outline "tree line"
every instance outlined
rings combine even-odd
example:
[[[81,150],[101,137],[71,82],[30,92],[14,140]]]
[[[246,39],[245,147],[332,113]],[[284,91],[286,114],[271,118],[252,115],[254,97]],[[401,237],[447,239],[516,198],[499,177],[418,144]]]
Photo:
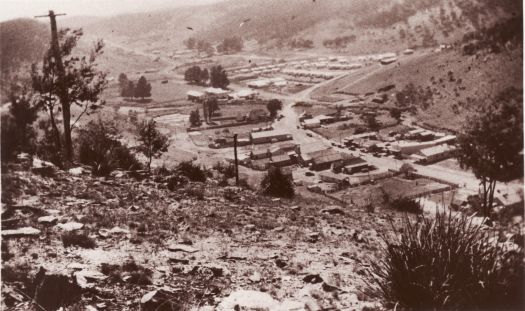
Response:
[[[127,98],[142,98],[142,99],[146,98],[151,97],[151,89],[152,89],[151,85],[144,76],[141,76],[136,83],[128,79],[127,74],[121,73],[118,78],[120,94],[120,96]]]
[[[203,69],[198,66],[193,66],[189,68],[185,71],[184,76],[185,80],[191,83],[204,86],[210,84],[212,87],[226,89],[230,82],[227,74],[223,67],[219,65],[211,67],[209,71],[205,68]]]
[[[193,50],[197,50],[198,54],[204,53],[208,56],[212,55],[216,52],[226,54],[231,54],[239,52],[243,50],[244,44],[243,39],[237,36],[233,36],[224,38],[218,45],[214,47],[211,43],[205,40],[198,40],[193,37],[191,37],[183,41],[183,43],[188,49]]]

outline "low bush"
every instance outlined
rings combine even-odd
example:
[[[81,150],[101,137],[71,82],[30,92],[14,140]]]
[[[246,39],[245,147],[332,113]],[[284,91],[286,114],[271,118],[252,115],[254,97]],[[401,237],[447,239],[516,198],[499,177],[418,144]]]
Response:
[[[271,167],[268,171],[268,174],[264,178],[261,183],[261,187],[263,194],[277,197],[286,198],[290,198],[294,196],[294,191],[293,182],[291,178],[283,174],[281,170],[278,168]]]
[[[83,248],[95,248],[96,244],[95,240],[91,238],[85,233],[71,232],[67,232],[62,235],[62,240],[64,247],[75,246],[77,246]]]
[[[133,170],[141,169],[141,164],[130,151],[117,138],[117,129],[110,123],[106,123],[99,120],[98,122],[92,121],[79,131],[77,142],[78,144],[78,158],[81,163],[91,166],[93,174],[103,176],[107,175],[112,171],[116,169]]]
[[[205,169],[198,165],[190,161],[185,161],[187,162],[182,162],[178,165],[177,170],[180,174],[186,177],[190,180],[196,182],[206,182],[207,172]]]
[[[234,164],[230,163],[217,162],[213,167],[213,169],[214,169],[225,176],[227,179],[235,177],[235,168]]]
[[[455,216],[439,212],[434,218],[419,218],[414,224],[407,215],[400,230],[393,229],[401,235],[396,238],[384,236],[385,249],[384,259],[372,263],[370,287],[376,290],[387,306],[408,310],[522,310],[525,305],[522,297],[524,272],[523,250],[521,245],[518,250],[506,251],[495,243],[492,235],[481,231],[479,226],[472,224],[471,218]]]
[[[422,208],[419,203],[412,199],[411,199],[403,197],[395,199],[390,203],[390,206],[394,209],[399,211],[411,213],[418,214],[422,213]]]

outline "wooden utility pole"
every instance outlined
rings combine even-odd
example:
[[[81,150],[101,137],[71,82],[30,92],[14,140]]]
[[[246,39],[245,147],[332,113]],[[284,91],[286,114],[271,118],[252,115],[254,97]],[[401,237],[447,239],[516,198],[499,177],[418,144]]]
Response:
[[[234,153],[235,165],[236,183],[237,187],[239,184],[239,180],[238,165],[237,148],[237,140],[238,134],[234,134]]]
[[[64,145],[66,161],[70,162],[72,158],[72,146],[71,133],[70,118],[71,120],[70,103],[65,78],[65,71],[61,56],[56,20],[56,16],[62,16],[67,14],[55,14],[51,9],[48,15],[39,16],[35,16],[35,18],[46,17],[50,17],[51,31],[51,48],[58,75],[58,96],[61,102],[62,110],[64,133]]]

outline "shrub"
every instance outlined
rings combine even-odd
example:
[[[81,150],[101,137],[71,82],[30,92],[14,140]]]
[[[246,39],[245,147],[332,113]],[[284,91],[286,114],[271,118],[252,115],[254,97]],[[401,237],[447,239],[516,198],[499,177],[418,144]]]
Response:
[[[118,169],[133,170],[140,169],[141,165],[135,157],[121,142],[117,140],[117,129],[110,123],[106,123],[99,120],[98,122],[92,121],[87,124],[84,128],[80,130],[77,141],[78,145],[78,158],[81,163],[92,166],[94,175],[107,175],[113,170]]]
[[[186,162],[182,162],[178,165],[177,170],[180,174],[188,178],[189,180],[197,182],[205,182],[207,173],[205,169],[198,165],[190,161],[184,161]]]
[[[405,212],[418,214],[422,213],[422,208],[419,203],[412,199],[402,197],[400,198],[394,199],[390,204],[391,207],[396,210]]]
[[[384,259],[372,263],[372,280],[369,285],[376,290],[386,303],[410,310],[521,310],[525,306],[521,295],[524,289],[523,282],[524,273],[523,250],[520,245],[518,251],[506,251],[492,242],[493,238],[490,234],[482,233],[480,226],[472,224],[471,218],[455,216],[451,214],[437,213],[434,218],[419,218],[416,223],[412,223],[406,216],[398,238],[383,237],[386,245]]]
[[[77,246],[83,248],[92,248],[96,247],[96,243],[94,239],[91,238],[85,233],[69,232],[62,234],[62,240],[64,247],[75,246]]]
[[[277,197],[290,198],[294,196],[294,192],[293,181],[287,176],[283,174],[279,168],[272,167],[268,170],[268,174],[264,178],[261,183],[262,192],[267,195],[269,195]]]
[[[214,169],[220,173],[221,173],[227,178],[231,178],[235,177],[235,168],[234,164],[230,163],[226,164],[222,162],[218,162],[213,166],[213,170]]]

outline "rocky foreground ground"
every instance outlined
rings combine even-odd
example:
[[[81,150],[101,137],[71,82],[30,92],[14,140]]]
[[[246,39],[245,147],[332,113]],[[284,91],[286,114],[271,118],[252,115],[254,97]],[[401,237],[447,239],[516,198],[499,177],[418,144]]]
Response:
[[[391,228],[388,218],[393,215],[383,211],[374,213],[333,205],[321,197],[317,200],[298,196],[292,200],[283,200],[259,195],[253,191],[235,187],[220,187],[212,176],[206,183],[192,183],[168,186],[167,176],[133,177],[118,171],[110,177],[95,177],[81,167],[66,172],[33,163],[31,169],[19,165],[11,166],[3,172],[2,241],[3,304],[10,310],[55,310],[61,306],[66,310],[227,310],[237,309],[304,310],[336,309],[357,310],[380,308],[379,304],[366,284],[368,265],[381,257],[381,236]]]

